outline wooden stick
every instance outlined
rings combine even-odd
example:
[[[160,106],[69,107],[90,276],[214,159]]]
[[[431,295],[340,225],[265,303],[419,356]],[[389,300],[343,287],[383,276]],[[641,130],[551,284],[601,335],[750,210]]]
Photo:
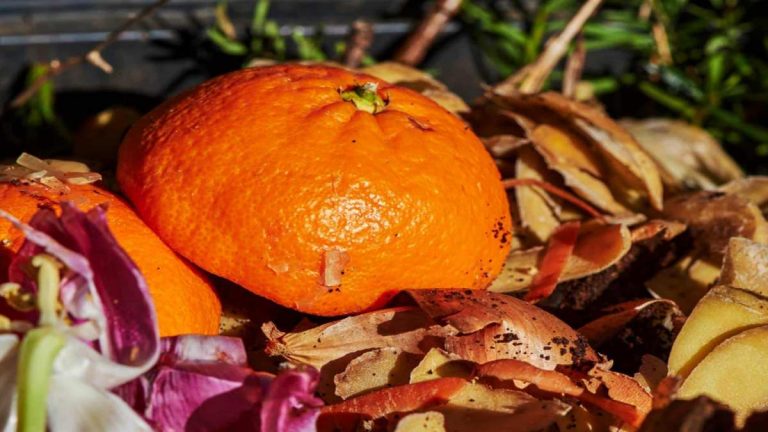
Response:
[[[34,81],[23,91],[12,100],[10,104],[10,108],[17,108],[23,105],[38,92],[41,87],[49,80],[70,68],[85,63],[90,63],[97,67],[106,73],[112,73],[112,67],[101,57],[101,52],[110,45],[118,40],[121,34],[127,30],[136,23],[155,13],[161,7],[171,0],[158,0],[143,9],[137,14],[127,20],[116,29],[109,33],[104,40],[100,42],[84,54],[68,58],[62,61],[58,59],[50,60],[47,72],[41,75]]]
[[[362,20],[357,20],[353,22],[348,40],[343,62],[345,66],[352,68],[359,67],[369,48],[373,40],[374,35],[372,26],[369,22]]]
[[[586,49],[583,37],[579,37],[576,42],[575,49],[569,57],[566,65],[562,87],[562,93],[569,98],[575,98],[577,85],[581,79],[582,74],[586,58]]]
[[[535,61],[520,70],[495,87],[496,91],[502,94],[517,91],[525,93],[535,93],[539,91],[553,69],[567,51],[570,43],[581,30],[585,23],[601,4],[602,0],[587,0],[559,34],[549,39],[543,51]]]
[[[394,55],[393,60],[407,65],[414,66],[420,63],[425,56],[429,48],[433,43],[437,36],[444,27],[458,12],[460,8],[462,0],[438,0],[433,8],[425,17],[422,21],[411,33],[403,44]]]

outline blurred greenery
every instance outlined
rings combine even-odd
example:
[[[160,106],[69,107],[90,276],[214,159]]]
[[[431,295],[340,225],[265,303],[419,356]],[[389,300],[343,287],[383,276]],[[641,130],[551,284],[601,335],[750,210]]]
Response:
[[[766,0],[605,0],[598,12],[584,27],[581,35],[588,52],[586,68],[579,94],[597,97],[614,116],[668,116],[682,118],[706,128],[751,172],[768,172],[768,126],[762,121],[768,114],[768,15],[763,12]],[[228,15],[227,1],[221,0],[216,4],[214,24],[207,28],[190,30],[181,40],[201,38],[206,45],[194,44],[168,58],[174,62],[192,56],[201,58],[193,64],[195,70],[211,76],[263,60],[274,61],[298,60],[341,61],[346,48],[344,41],[331,42],[325,37],[322,26],[306,31],[306,27],[294,27],[292,31],[270,18],[270,0],[254,0],[250,21],[238,29]],[[477,49],[479,64],[489,82],[500,81],[538,57],[548,38],[563,28],[584,0],[464,0],[459,17]],[[8,149],[34,151],[65,147],[72,134],[55,113],[53,84],[49,82],[25,106],[6,115],[0,123],[0,133],[15,140]],[[547,87],[557,88],[562,75],[562,64],[550,77]],[[33,80],[47,66],[33,65],[28,72],[27,81]],[[375,61],[368,55],[362,64],[369,64]]]
[[[295,29],[291,32],[289,40],[281,34],[280,27],[276,21],[269,19],[270,0],[256,0],[253,11],[250,27],[243,35],[239,36],[227,13],[227,0],[219,0],[216,7],[216,24],[207,30],[207,35],[210,41],[224,53],[241,58],[243,65],[247,65],[256,60],[268,60],[283,61],[290,60],[313,61],[340,61],[346,49],[346,42],[341,41],[334,44],[330,47],[326,46],[322,26],[318,26],[310,35],[305,35],[300,29]],[[369,55],[362,60],[365,65],[375,62]]]
[[[768,128],[762,125],[768,103],[768,15],[764,14],[765,0],[606,0],[596,15],[585,26],[582,33],[588,52],[585,80],[593,92],[614,114],[638,116],[648,115],[680,117],[704,127],[717,138],[749,168],[764,166],[768,153]],[[583,2],[578,0],[507,1],[465,0],[460,14],[482,54],[482,61],[494,79],[502,79],[536,58],[541,51],[548,36],[560,30]],[[628,67],[618,71],[593,66],[596,61],[617,56],[629,56]],[[559,69],[552,74],[550,86],[556,86],[563,73]],[[630,105],[631,111],[620,107]]]

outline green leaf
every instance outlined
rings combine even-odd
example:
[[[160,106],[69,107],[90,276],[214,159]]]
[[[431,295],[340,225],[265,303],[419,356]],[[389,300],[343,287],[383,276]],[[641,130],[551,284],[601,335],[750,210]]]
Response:
[[[230,55],[238,56],[242,56],[248,53],[248,48],[239,41],[230,39],[217,28],[209,28],[206,32],[207,37],[223,52]]]
[[[307,37],[299,31],[294,31],[292,34],[292,38],[297,47],[299,59],[303,60],[318,61],[322,61],[328,59],[320,47],[318,43],[315,39]]]
[[[264,34],[268,14],[270,5],[270,0],[258,0],[254,8],[251,24],[251,32],[255,35],[260,36]]]
[[[216,25],[219,30],[230,39],[237,39],[236,30],[228,14],[227,9],[227,0],[221,0],[217,2],[215,9]]]

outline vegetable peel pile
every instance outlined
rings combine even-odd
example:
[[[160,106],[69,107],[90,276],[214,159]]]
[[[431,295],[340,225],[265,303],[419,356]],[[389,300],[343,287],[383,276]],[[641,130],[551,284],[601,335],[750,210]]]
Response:
[[[474,161],[495,174],[484,179],[509,200],[509,212],[478,231],[504,259],[504,269],[494,279],[485,258],[473,260],[462,285],[386,287],[387,278],[368,279],[376,294],[364,302],[349,292],[349,282],[361,268],[356,241],[316,244],[305,264],[284,257],[303,252],[269,243],[293,234],[283,225],[270,223],[262,240],[224,233],[265,256],[243,258],[235,249],[194,259],[232,260],[241,271],[258,269],[270,278],[290,278],[300,272],[323,300],[306,310],[303,298],[281,284],[280,305],[251,294],[233,281],[214,279],[224,307],[221,334],[162,337],[148,281],[109,229],[106,205],[83,212],[64,198],[72,168],[95,181],[86,167],[25,157],[3,173],[61,192],[60,213],[44,205],[26,222],[3,210],[0,215],[24,234],[24,244],[11,255],[0,293],[0,415],[4,430],[37,431],[155,430],[312,431],[647,431],[764,430],[768,423],[768,374],[757,366],[768,353],[768,222],[768,179],[744,176],[710,137],[693,126],[659,120],[614,121],[596,106],[554,93],[524,92],[508,85],[490,88],[474,106],[459,106],[445,86],[403,66],[382,64],[369,70],[392,81],[426,81],[429,86],[413,86],[453,109],[451,114],[417,93],[387,84],[328,87],[326,80],[374,79],[325,66],[285,65],[241,72],[236,87],[275,79],[280,86],[310,78],[307,88],[330,101],[306,115],[315,120],[330,113],[346,119],[337,131],[347,149],[359,149],[363,137],[387,149],[430,139],[450,129],[483,155]],[[386,269],[388,277],[444,276],[465,244],[446,249],[436,242],[409,248],[410,258],[429,256],[434,266]],[[449,220],[450,212],[487,202],[451,202],[446,211],[425,215],[418,223]],[[350,186],[337,174],[330,181],[331,198],[339,200],[345,187],[367,191],[372,182]],[[379,249],[395,255],[408,230],[396,230]],[[407,129],[411,141],[375,141],[394,126]],[[394,110],[402,100],[411,100],[433,116]],[[135,144],[160,129],[144,124],[134,134]],[[242,228],[209,218],[204,221],[217,230]],[[193,95],[220,98],[213,83]],[[153,113],[181,122],[187,111]],[[662,150],[652,141],[662,133],[672,147]],[[125,169],[122,182],[142,182]],[[483,190],[482,182],[458,186]],[[355,206],[345,216],[363,214]],[[188,132],[180,126],[167,134]],[[156,210],[144,203],[145,215]]]

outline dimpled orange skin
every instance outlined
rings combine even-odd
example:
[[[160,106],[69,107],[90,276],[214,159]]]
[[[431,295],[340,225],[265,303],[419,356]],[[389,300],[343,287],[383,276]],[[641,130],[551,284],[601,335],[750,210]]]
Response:
[[[103,203],[108,204],[107,217],[108,226],[118,242],[139,268],[147,282],[157,314],[161,336],[170,336],[182,334],[218,334],[221,306],[213,288],[206,278],[171,250],[141,220],[127,204],[109,192],[94,185],[70,186],[72,192],[60,194],[44,186],[35,184],[23,185],[0,183],[0,207],[22,221],[28,221],[40,207],[50,207],[59,211],[58,202],[68,200],[84,211]],[[23,235],[6,220],[0,220],[0,238],[10,240],[9,251],[17,251],[23,241]]]
[[[330,316],[352,313],[381,306],[401,289],[465,287],[484,289],[499,272],[509,248],[511,222],[507,199],[494,163],[477,137],[462,121],[423,96],[369,76],[327,66],[284,65],[240,70],[217,78],[161,105],[134,125],[119,148],[118,181],[145,221],[175,250],[208,271],[235,282],[282,305],[307,313]],[[372,114],[342,100],[339,90],[366,83],[378,83],[378,94],[389,101],[383,111]],[[324,286],[324,264],[327,251],[343,251],[349,259],[343,268],[340,286]]]

